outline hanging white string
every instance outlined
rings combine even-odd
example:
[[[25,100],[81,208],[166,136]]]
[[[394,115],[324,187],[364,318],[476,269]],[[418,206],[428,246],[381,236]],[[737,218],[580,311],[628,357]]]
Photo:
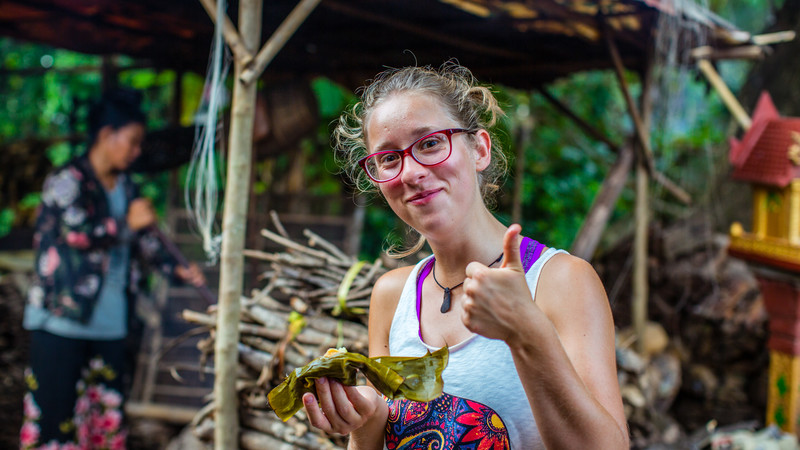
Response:
[[[217,134],[217,123],[220,111],[226,100],[226,93],[224,84],[230,65],[231,59],[222,34],[222,26],[225,16],[226,0],[217,0],[216,23],[209,64],[203,91],[203,97],[195,119],[196,127],[192,157],[189,166],[184,194],[186,206],[190,221],[202,239],[204,250],[210,263],[215,264],[219,257],[221,240],[221,233],[216,221],[219,184],[224,181],[224,172],[220,166],[222,161],[215,152],[215,146],[224,133]]]

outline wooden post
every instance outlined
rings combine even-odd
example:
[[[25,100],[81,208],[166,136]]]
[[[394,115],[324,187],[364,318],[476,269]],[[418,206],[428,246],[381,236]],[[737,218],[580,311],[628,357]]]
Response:
[[[702,59],[697,62],[698,67],[703,73],[714,88],[718,93],[726,106],[742,128],[746,130],[750,128],[752,122],[749,116],[714,68],[709,61]]]
[[[633,328],[637,337],[636,346],[638,352],[643,355],[644,349],[644,335],[648,314],[647,310],[649,293],[648,286],[648,247],[649,205],[648,198],[649,194],[647,169],[643,163],[637,161],[636,176],[635,221],[632,290],[633,295],[631,312]]]
[[[593,202],[588,214],[571,246],[570,253],[589,262],[594,254],[603,232],[614,208],[616,202],[626,183],[634,158],[633,141],[622,147],[615,163],[604,180],[602,185]]]
[[[632,319],[633,325],[637,338],[636,346],[639,353],[643,353],[645,343],[643,339],[648,317],[649,284],[648,275],[648,237],[650,213],[649,196],[649,183],[650,179],[646,151],[638,152],[636,175],[635,228],[634,242]],[[640,123],[639,138],[645,141],[649,147],[652,104],[652,99],[649,93],[652,79],[652,60],[649,60],[646,68],[640,77],[642,88],[640,101],[642,114]]]
[[[251,82],[259,76],[312,11],[314,10],[321,0],[301,0],[298,4],[276,30],[256,56],[252,67],[248,67],[238,75],[247,83]]]
[[[217,405],[214,438],[215,450],[228,450],[238,448],[239,429],[238,416],[238,400],[235,385],[238,366],[238,353],[240,305],[244,267],[243,255],[251,164],[253,120],[257,86],[255,82],[243,83],[239,77],[245,68],[240,59],[234,61],[235,73],[232,101],[231,120],[222,230],[221,269],[219,290],[220,294],[215,345],[215,376],[214,393]],[[260,42],[263,0],[241,0],[239,6],[239,25],[243,45],[250,50],[257,49]]]
[[[516,132],[516,153],[515,164],[516,166],[514,178],[515,184],[514,189],[512,211],[512,223],[522,223],[522,201],[526,160],[526,148],[530,140],[531,133],[533,132],[535,120],[532,115],[533,95],[530,95],[528,113],[526,117],[521,117]]]

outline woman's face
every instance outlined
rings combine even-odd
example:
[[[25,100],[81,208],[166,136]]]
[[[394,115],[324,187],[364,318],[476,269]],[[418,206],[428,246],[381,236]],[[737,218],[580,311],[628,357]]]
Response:
[[[107,128],[107,132],[100,135],[104,140],[103,145],[106,149],[105,153],[112,169],[118,171],[124,171],[141,155],[141,145],[144,139],[145,133],[145,129],[143,125],[139,123],[131,123],[116,129]]]
[[[468,133],[456,133],[451,136],[452,152],[448,159],[436,166],[423,166],[410,157],[404,157],[402,172],[394,179],[377,185],[395,213],[405,222],[429,238],[438,231],[448,230],[477,205],[483,206],[478,186],[477,173],[487,167],[490,159],[490,141],[488,135],[483,129],[473,135]],[[406,148],[420,138],[432,132],[462,126],[448,112],[439,99],[431,95],[419,93],[398,93],[384,100],[373,110],[367,119],[365,133],[368,153]]]

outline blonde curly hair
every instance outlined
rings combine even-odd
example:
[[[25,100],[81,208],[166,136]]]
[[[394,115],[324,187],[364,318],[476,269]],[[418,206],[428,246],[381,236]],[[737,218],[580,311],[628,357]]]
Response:
[[[339,165],[359,191],[366,193],[378,191],[376,183],[372,182],[359,166],[357,161],[367,155],[365,125],[372,111],[383,101],[396,94],[408,92],[429,94],[439,99],[452,118],[458,122],[458,126],[472,131],[482,129],[487,130],[492,137],[491,164],[479,174],[479,183],[482,197],[488,208],[494,205],[494,196],[507,169],[507,159],[491,129],[504,114],[491,90],[487,87],[479,85],[470,70],[452,61],[448,61],[437,69],[430,66],[419,67],[415,66],[391,69],[381,72],[367,85],[359,89],[360,100],[341,115],[333,132],[332,139]],[[420,238],[415,246],[392,256],[402,257],[414,253],[424,245],[424,238]]]

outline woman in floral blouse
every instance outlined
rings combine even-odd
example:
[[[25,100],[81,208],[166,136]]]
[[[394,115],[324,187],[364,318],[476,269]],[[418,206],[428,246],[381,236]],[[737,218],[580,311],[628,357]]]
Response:
[[[139,108],[140,96],[136,91],[116,89],[107,93],[89,112],[89,152],[58,169],[46,179],[34,238],[36,279],[29,291],[23,326],[31,332],[30,367],[26,379],[29,389],[24,401],[25,416],[20,438],[20,448],[82,448],[124,448],[126,434],[122,426],[122,374],[124,366],[124,348],[129,314],[141,281],[143,264],[156,267],[167,276],[198,285],[206,282],[197,265],[179,266],[152,231],[157,219],[149,200],[139,197],[138,189],[125,171],[140,154],[145,131],[145,117]]]

